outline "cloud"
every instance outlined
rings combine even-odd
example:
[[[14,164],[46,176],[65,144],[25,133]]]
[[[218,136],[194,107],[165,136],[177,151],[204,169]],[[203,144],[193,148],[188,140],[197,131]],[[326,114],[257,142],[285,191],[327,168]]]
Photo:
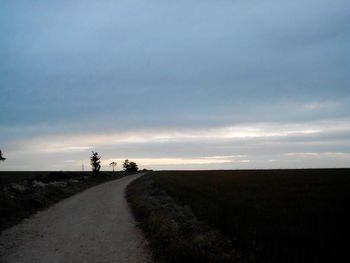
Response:
[[[304,104],[303,107],[304,109],[314,111],[312,110],[328,109],[328,110],[333,108],[335,107],[339,107],[341,103],[340,101],[334,102],[336,101],[326,101],[320,102],[314,101],[316,102],[312,102]]]
[[[168,158],[136,158],[131,160],[142,166],[155,166],[176,165],[188,165],[197,164],[195,165],[202,164],[215,164],[230,163],[233,161],[229,159],[211,160],[210,160],[203,158],[194,159]],[[103,160],[102,164],[106,165],[115,160],[116,159],[106,159],[108,160]],[[121,160],[120,163],[122,163]]]
[[[154,0],[145,2],[136,0],[124,1],[81,1],[53,3],[38,1],[34,4],[14,1],[2,4],[0,22],[2,35],[0,64],[2,93],[0,100],[2,112],[0,120],[3,125],[29,125],[84,122],[89,129],[95,129],[96,125],[102,127],[138,126],[185,125],[192,123],[199,125],[225,125],[231,121],[251,121],[302,118],[314,119],[320,116],[281,107],[276,110],[273,105],[295,102],[305,104],[310,101],[337,100],[349,96],[347,91],[349,60],[347,56],[350,37],[346,26],[348,22],[348,1],[335,0],[330,7],[327,1],[234,1],[178,1],[174,2]],[[349,114],[349,107],[344,104],[334,115]]]
[[[306,157],[321,157],[338,158],[346,158],[350,159],[350,153],[340,152],[294,152],[292,153],[288,153],[285,155],[290,156]]]
[[[221,156],[214,156],[204,157],[202,158],[211,159],[219,159],[234,158],[243,158],[248,156],[246,155],[225,155]]]
[[[350,122],[347,118],[341,120],[335,120],[321,121],[302,123],[248,123],[240,124],[224,127],[195,127],[191,128],[187,127],[152,129],[147,129],[117,132],[102,133],[60,134],[36,137],[26,140],[16,141],[8,147],[14,151],[26,151],[48,153],[63,152],[84,152],[103,147],[107,147],[127,145],[153,145],[188,143],[197,143],[201,142],[216,143],[233,140],[238,142],[242,140],[248,141],[265,140],[270,138],[278,143],[277,138],[283,138],[287,139],[298,138],[306,138],[301,140],[301,144],[305,144],[315,136],[319,136],[323,134],[345,133],[350,131]],[[207,157],[207,159],[216,159],[232,157],[240,157],[245,155],[229,155],[225,156],[219,156]],[[282,140],[281,143],[288,143]]]
[[[112,158],[115,152],[137,158],[173,158],[181,160],[236,160],[236,162],[220,164],[228,169],[233,164],[262,166],[262,162],[277,164],[265,160],[280,160],[279,154],[291,161],[299,156],[284,156],[287,152],[345,152],[348,145],[350,102],[348,82],[350,34],[348,29],[350,4],[349,0],[334,0],[331,5],[326,0],[208,1],[175,1],[147,0],[96,1],[88,0],[50,2],[39,0],[34,3],[26,1],[2,1],[0,9],[0,31],[2,38],[0,45],[0,145],[12,158],[14,153],[24,159],[32,152],[34,158],[43,158],[55,168],[69,154],[69,160],[84,160],[91,149],[99,149]],[[24,160],[23,168],[32,165]],[[251,163],[239,163],[244,158]],[[1,169],[10,164],[8,160]],[[207,164],[209,168],[218,166]]]
[[[316,102],[312,103],[306,104],[304,106],[305,109],[310,110],[314,110],[319,109],[325,106],[324,104]]]
[[[242,140],[270,138],[274,140],[281,138],[305,137],[307,141],[314,136],[318,136],[325,133],[344,133],[350,131],[350,119],[343,119],[339,120],[335,120],[295,123],[246,123],[229,126],[207,127],[174,127],[155,129],[129,130],[129,131],[101,133],[62,134],[42,136],[25,140],[17,141],[10,147],[15,150],[29,150],[39,152],[60,152],[85,151],[104,146],[118,145],[151,144],[194,142],[217,142],[231,140]],[[221,158],[220,155],[206,158]],[[234,154],[229,156],[236,157]]]
[[[118,164],[127,158],[137,161],[142,167],[164,169],[191,168],[195,167],[205,169],[223,168],[230,169],[234,168],[275,167],[288,167],[292,164],[296,167],[300,166],[307,167],[306,160],[321,165],[331,163],[338,166],[345,165],[347,159],[346,150],[350,143],[350,139],[347,135],[350,131],[350,119],[340,119],[338,120],[326,120],[310,122],[299,122],[241,123],[228,126],[188,127],[166,127],[160,128],[102,132],[98,133],[68,133],[35,137],[22,141],[15,140],[3,149],[9,159],[0,168],[8,169],[17,163],[13,160],[27,160],[21,165],[34,166],[43,159],[47,165],[53,164],[58,167],[60,163],[64,167],[76,167],[73,169],[80,169],[82,163],[89,167],[88,159],[92,150],[96,151],[103,156],[105,169],[108,169],[109,160],[118,160]],[[32,159],[37,161],[28,162]]]

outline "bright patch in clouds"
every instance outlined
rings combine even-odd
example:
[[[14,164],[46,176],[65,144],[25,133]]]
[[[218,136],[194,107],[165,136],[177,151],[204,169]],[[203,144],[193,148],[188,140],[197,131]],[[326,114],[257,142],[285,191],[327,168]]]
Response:
[[[345,120],[323,121],[304,123],[250,123],[224,127],[190,128],[173,128],[151,129],[128,131],[105,134],[68,134],[40,137],[21,141],[12,147],[13,150],[20,149],[30,149],[39,152],[57,152],[84,151],[105,145],[132,144],[167,143],[214,141],[233,139],[242,139],[272,137],[285,137],[309,135],[330,132],[341,132],[350,131],[350,119]]]
[[[137,158],[131,160],[142,166],[154,166],[175,165],[181,165],[202,164],[210,164],[229,163],[233,162],[233,160],[225,159],[216,160],[216,159],[213,160],[201,158],[195,159],[172,158]],[[103,160],[102,164],[106,165],[116,160],[114,159]],[[124,160],[119,160],[120,164]],[[118,164],[118,159],[117,162]]]
[[[318,103],[320,102],[315,102],[313,103],[305,104],[304,107],[305,109],[310,110],[314,110],[322,108],[326,106],[328,104]]]
[[[234,158],[243,158],[248,156],[245,155],[226,155],[222,156],[214,156],[204,157],[202,158],[211,159],[219,159]]]
[[[29,169],[31,158],[35,158],[35,162],[45,161],[41,170],[49,169],[56,169],[61,166],[67,169],[76,170],[81,168],[82,164],[89,168],[89,157],[92,150],[98,152],[102,157],[102,163],[103,169],[109,169],[108,164],[113,161],[117,161],[120,166],[125,158],[137,162],[141,168],[162,169],[225,169],[248,168],[270,168],[313,167],[334,166],[341,167],[348,166],[350,152],[348,148],[350,141],[350,119],[345,119],[338,120],[292,123],[245,123],[229,126],[207,127],[170,127],[166,128],[133,130],[94,134],[61,134],[35,138],[9,143],[6,148],[8,160],[2,164],[1,169],[5,170],[18,169]],[[18,164],[13,156],[20,156],[24,161],[20,165],[24,168],[18,168]]]
[[[303,105],[303,108],[307,110],[314,111],[312,110],[317,110],[326,109],[335,108],[339,107],[342,103],[341,101],[327,101],[319,102],[315,101],[317,102],[311,102]]]

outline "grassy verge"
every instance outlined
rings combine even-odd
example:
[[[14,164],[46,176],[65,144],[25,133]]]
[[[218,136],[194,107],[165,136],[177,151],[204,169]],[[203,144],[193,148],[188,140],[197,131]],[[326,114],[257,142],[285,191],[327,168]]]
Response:
[[[112,177],[110,173],[101,173],[100,177],[90,177],[84,180],[67,180],[61,181],[65,184],[52,184],[40,189],[21,192],[11,192],[9,193],[2,190],[0,194],[0,231],[1,231],[18,223],[23,219],[39,211],[44,209],[61,200],[93,186],[112,180],[120,178],[125,175],[122,173],[115,173]],[[25,178],[29,180],[34,180],[34,178],[41,178],[50,174],[48,173],[26,173],[24,172],[20,174],[21,179]],[[83,174],[81,173],[76,172],[72,173],[64,173],[64,175],[75,176],[72,178],[81,178]],[[11,178],[10,182],[20,182],[18,175],[14,178]],[[52,174],[55,176],[62,175],[58,172]],[[6,185],[2,185],[3,189],[7,187]]]
[[[173,198],[166,193],[159,185],[155,183],[154,174],[149,174],[132,182],[127,188],[127,198],[137,219],[140,223],[140,227],[144,230],[147,239],[153,252],[153,255],[156,262],[178,263],[194,262],[198,263],[211,262],[215,263],[244,262],[252,262],[252,254],[236,251],[232,246],[231,242],[204,222],[197,220],[189,206],[178,205]]]
[[[256,262],[294,262],[350,262],[350,257],[348,252],[350,231],[349,223],[350,219],[349,205],[350,201],[350,169],[308,169],[304,170],[268,170],[236,171],[202,171],[156,172],[152,176],[153,183],[165,191],[181,205],[190,206],[198,219],[207,222],[211,228],[217,229],[232,242],[233,247],[247,255]],[[140,195],[133,207],[140,211],[148,211],[150,202]],[[186,237],[181,237],[178,243],[187,242]],[[155,224],[153,232],[161,231]],[[188,253],[194,252],[189,248]],[[147,220],[142,224],[149,224]]]

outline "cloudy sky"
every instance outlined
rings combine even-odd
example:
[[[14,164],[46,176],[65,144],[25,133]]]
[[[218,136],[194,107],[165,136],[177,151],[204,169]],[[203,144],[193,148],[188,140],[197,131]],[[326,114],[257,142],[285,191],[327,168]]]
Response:
[[[262,168],[350,167],[350,0],[344,0],[176,0],[96,0],[54,1],[42,0],[30,1],[12,0],[0,2],[0,148],[7,160],[0,164],[0,170],[80,170],[83,162],[87,170],[91,150],[97,151],[102,157],[104,170],[109,170],[108,163],[115,159],[120,169],[121,160],[128,158],[137,162],[141,168],[166,169],[229,169]]]

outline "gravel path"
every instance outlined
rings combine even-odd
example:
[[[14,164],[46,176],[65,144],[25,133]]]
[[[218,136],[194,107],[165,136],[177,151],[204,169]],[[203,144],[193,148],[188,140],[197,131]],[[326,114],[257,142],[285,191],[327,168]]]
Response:
[[[23,221],[22,223],[4,231],[0,237],[0,263],[30,262],[37,263],[96,263],[121,263],[125,262],[136,263],[142,262],[147,263],[152,262],[141,232],[135,226],[135,221],[132,216],[124,196],[124,191],[127,185],[142,174],[125,177],[121,179],[102,184],[84,191],[60,202],[46,210],[38,213],[32,217]]]

